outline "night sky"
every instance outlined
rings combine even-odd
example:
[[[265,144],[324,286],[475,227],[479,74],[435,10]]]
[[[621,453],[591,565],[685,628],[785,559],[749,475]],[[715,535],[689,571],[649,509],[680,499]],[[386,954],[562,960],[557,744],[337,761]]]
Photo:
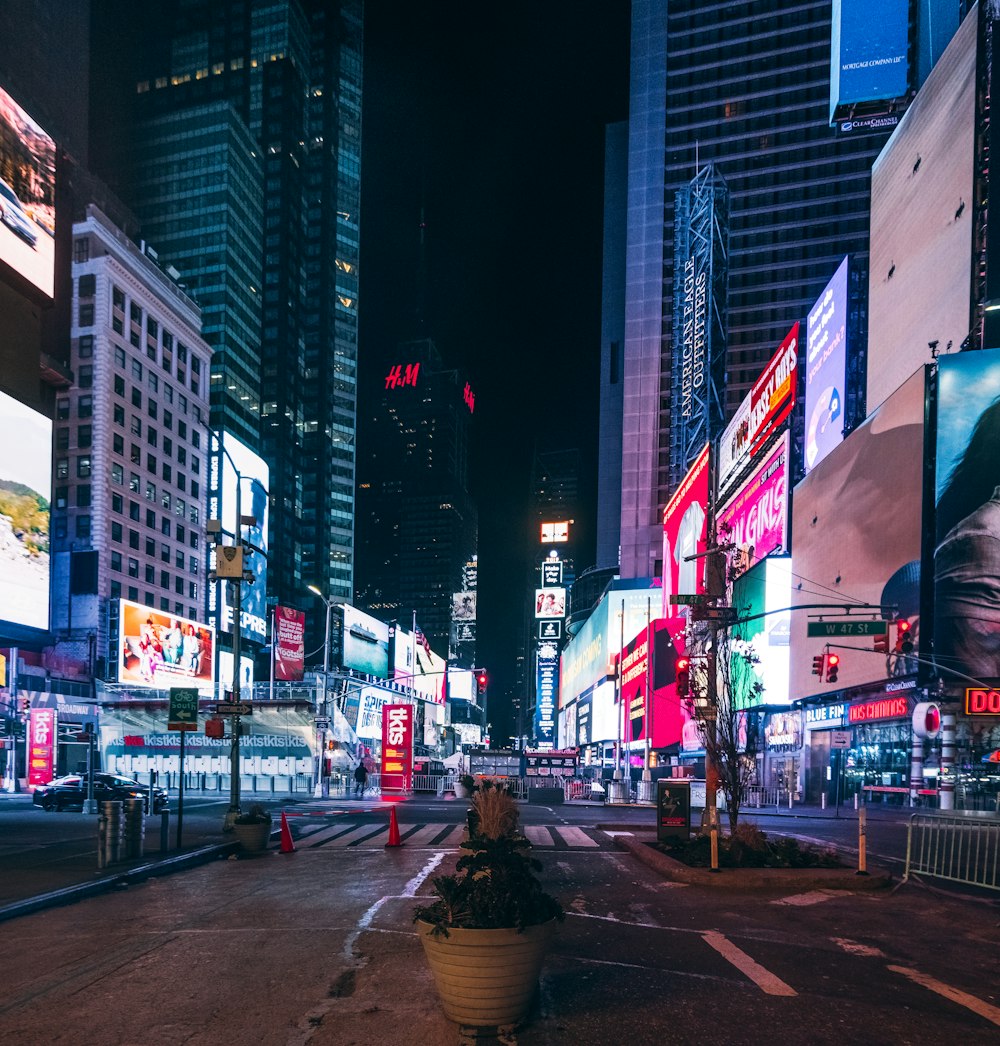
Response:
[[[477,395],[469,483],[479,505],[479,663],[487,667],[494,743],[505,743],[512,728],[507,716],[525,589],[527,495],[533,449],[581,447],[587,468],[595,469],[600,322],[604,125],[627,117],[629,3],[552,0],[485,5],[441,0],[367,0],[365,25],[361,277],[361,389],[372,388],[381,361],[397,342],[420,335],[434,338],[447,364],[465,370]],[[417,327],[419,220],[421,205],[425,208],[428,268],[426,326]]]

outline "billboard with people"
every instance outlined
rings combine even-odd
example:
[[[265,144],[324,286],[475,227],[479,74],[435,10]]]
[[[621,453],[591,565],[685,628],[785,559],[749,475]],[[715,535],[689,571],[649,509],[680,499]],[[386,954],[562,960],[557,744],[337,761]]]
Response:
[[[118,681],[136,686],[164,689],[189,681],[196,685],[210,687],[214,680],[215,629],[204,624],[125,600],[120,600],[119,618],[120,628]]]

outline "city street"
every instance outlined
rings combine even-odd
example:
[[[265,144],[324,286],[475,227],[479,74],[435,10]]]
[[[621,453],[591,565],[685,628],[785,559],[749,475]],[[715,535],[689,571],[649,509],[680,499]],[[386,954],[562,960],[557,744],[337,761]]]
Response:
[[[297,850],[236,859],[219,861],[7,922],[2,930],[10,969],[0,1013],[4,1044],[254,1043],[333,1044],[386,1043],[404,1027],[408,1041],[432,1046],[473,1041],[442,1016],[409,916],[416,898],[427,894],[427,879],[455,861],[464,802],[399,803],[402,847],[385,848],[386,806],[375,800],[306,803],[287,808]],[[546,886],[560,898],[568,913],[545,967],[533,1018],[505,1043],[603,1043],[627,1033],[630,1042],[696,1042],[706,1038],[735,1043],[757,1043],[778,1033],[787,1043],[993,1043],[1000,1025],[1000,998],[991,971],[1000,937],[998,905],[910,885],[891,891],[855,894],[823,889],[736,891],[677,886],[614,848],[606,807],[521,807],[524,827],[535,839]],[[25,852],[44,853],[43,834],[89,827],[82,815],[49,815],[9,802],[2,804],[4,882],[13,856],[12,821],[35,815],[36,833]],[[223,804],[190,813],[192,841],[219,829]],[[837,823],[815,818],[808,832],[836,831]],[[650,819],[650,812],[624,808],[619,817]]]

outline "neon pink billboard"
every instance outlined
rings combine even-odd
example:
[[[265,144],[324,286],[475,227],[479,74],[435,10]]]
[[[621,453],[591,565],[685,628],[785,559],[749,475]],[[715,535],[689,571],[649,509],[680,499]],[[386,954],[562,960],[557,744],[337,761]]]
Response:
[[[621,658],[621,695],[625,705],[626,724],[624,733],[626,741],[644,741],[650,732],[652,747],[661,748],[678,743],[681,738],[681,708],[676,692],[676,660],[683,654],[685,618],[654,620],[624,647]],[[652,658],[649,649],[648,631],[654,634]],[[651,704],[647,699],[650,690],[653,696]]]
[[[707,510],[709,498],[709,467],[710,447],[708,443],[700,453],[665,508],[663,516],[664,539],[663,560],[663,595],[665,608],[670,595],[704,593],[704,560],[687,558],[705,551],[707,544]]]
[[[56,736],[56,713],[54,709],[31,709],[29,716],[28,731],[28,791],[32,790],[53,780],[54,774]]]
[[[718,513],[718,525],[721,539],[731,542],[736,546],[730,561],[740,573],[773,552],[788,549],[788,516],[787,475],[789,452],[789,435],[786,431],[782,439],[765,458],[739,491]]]

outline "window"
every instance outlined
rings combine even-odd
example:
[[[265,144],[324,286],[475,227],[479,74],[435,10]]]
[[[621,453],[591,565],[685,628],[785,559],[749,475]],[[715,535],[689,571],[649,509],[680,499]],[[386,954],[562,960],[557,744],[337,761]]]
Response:
[[[198,507],[193,504],[190,506],[189,517],[189,521],[198,526],[200,514]]]
[[[112,570],[121,572],[122,567],[122,557],[120,552],[116,551],[112,551],[110,555],[110,564]]]
[[[179,438],[183,439],[187,439],[187,426],[185,422],[179,420],[178,425],[178,434]]]
[[[162,476],[163,480],[168,482],[172,481],[172,469],[171,465],[165,462],[162,467]]]
[[[110,595],[112,599],[116,600],[121,598],[121,583],[117,581],[112,581],[110,588]]]
[[[129,488],[132,492],[139,493],[140,489],[140,478],[138,474],[134,473],[130,473]]]
[[[151,529],[155,530],[156,524],[156,513],[151,509],[146,508],[145,525]]]
[[[142,433],[142,424],[141,419],[133,415],[130,420],[130,430],[132,434],[141,437]]]
[[[82,263],[89,260],[89,241],[86,237],[82,237],[73,241],[73,261],[76,263]]]
[[[189,543],[191,547],[196,549],[200,546],[199,535],[194,530],[190,534]]]
[[[79,484],[76,488],[76,505],[80,508],[89,508],[91,504],[91,484]]]
[[[185,529],[183,525],[177,522],[175,536],[178,541],[182,543],[185,541]]]
[[[164,386],[164,390],[165,398],[167,403],[173,404],[174,398],[174,394],[173,389],[171,385],[166,382]]]
[[[70,402],[68,398],[61,398],[57,400],[57,410],[56,414],[57,420],[64,421],[69,419],[70,413]]]
[[[172,430],[173,426],[173,417],[172,412],[168,410],[163,410],[163,423],[166,429]]]
[[[124,453],[124,440],[122,434],[115,433],[113,436],[113,451],[118,454],[123,455]]]
[[[65,428],[59,428],[56,432],[56,449],[62,451],[68,450],[69,446],[69,429]]]
[[[163,543],[165,544],[161,544],[160,553],[160,558],[163,562],[168,563],[170,562],[170,545]]]
[[[130,557],[128,559],[128,577],[138,578],[139,574],[139,565],[137,559]]]
[[[124,483],[124,473],[123,466],[119,463],[112,463],[111,470],[113,482],[120,485]]]
[[[95,308],[93,302],[81,302],[79,306],[79,318],[78,325],[81,327],[90,327],[94,325]]]
[[[130,444],[130,461],[134,464],[141,465],[141,447],[137,444]]]
[[[183,551],[175,551],[174,564],[177,570],[184,570],[185,556]]]
[[[198,584],[194,581],[189,581],[188,586],[189,599],[197,599],[198,595]],[[195,609],[192,608],[191,616],[194,617],[196,613]]]
[[[122,524],[117,522],[112,522],[111,527],[111,532],[112,540],[121,543],[123,536],[123,531]]]
[[[158,405],[154,400],[150,398],[147,404],[147,411],[151,419],[156,420],[158,416]]]
[[[76,517],[75,533],[77,538],[85,539],[89,539],[91,532],[91,515],[83,514]]]
[[[125,420],[125,414],[124,409],[120,404],[115,404],[113,410],[113,419],[115,424],[122,426],[124,426]]]
[[[92,388],[93,384],[93,365],[89,364],[82,364],[78,367],[77,374],[77,384],[79,388],[84,389]]]
[[[80,275],[78,282],[78,289],[79,297],[84,298],[93,298],[96,291],[96,277],[94,273]]]
[[[68,497],[68,486],[60,486],[55,488],[55,507],[59,509],[64,509],[67,507]]]
[[[114,351],[114,356],[116,367],[120,370],[124,370],[126,362],[126,358],[124,349],[118,346],[115,346]]]
[[[124,397],[125,393],[125,385],[124,378],[119,374],[115,374],[113,384],[115,394]]]
[[[155,557],[156,553],[156,544],[155,539],[146,536],[145,543],[145,554],[150,557]]]
[[[154,428],[150,426],[147,426],[147,441],[149,445],[155,448],[158,446],[158,431]]]
[[[156,393],[158,392],[159,379],[155,372],[151,370],[148,373],[148,386],[151,392]]]
[[[147,453],[146,463],[147,461],[147,470],[154,475],[157,471],[158,465],[156,456],[151,454]]]
[[[198,481],[192,480],[191,485],[191,494],[193,498],[198,498],[200,494],[200,487]]]
[[[182,446],[178,446],[177,457],[178,464],[182,465],[186,464],[186,449]]]
[[[144,571],[146,584],[155,584],[155,567],[150,564],[147,564]]]
[[[133,388],[131,392],[131,401],[133,406],[140,409],[142,404],[142,395],[141,390],[137,388]]]
[[[92,416],[93,412],[93,397],[89,394],[79,396],[78,405],[78,416],[81,418],[87,418]]]
[[[155,597],[154,593],[150,591],[146,591],[144,599],[144,605],[152,607],[154,605]]]
[[[186,510],[186,504],[183,498],[177,497],[175,504],[175,514],[183,517]]]
[[[113,493],[112,496],[112,508],[115,513],[123,513],[123,498],[121,494]]]
[[[155,502],[157,497],[157,492],[155,483],[147,479],[145,493],[146,499]]]
[[[188,567],[189,573],[196,574],[198,573],[199,566],[197,557],[192,556],[188,556]]]
[[[164,490],[161,495],[161,504],[163,508],[169,510],[171,506],[171,495],[169,491]],[[169,520],[166,521],[167,529],[166,533],[169,533]]]
[[[91,447],[92,443],[92,426],[88,425],[80,425],[77,431],[77,437],[78,447],[82,449]]]
[[[81,359],[90,359],[93,355],[93,335],[81,335],[78,341],[78,354]]]
[[[77,458],[77,478],[88,478],[91,474],[91,462],[92,460],[90,455],[82,455]]]
[[[178,399],[178,405],[181,412],[186,415],[188,411],[188,400],[185,394],[179,394]],[[181,432],[182,437],[185,432]]]
[[[159,602],[160,611],[169,612],[170,606],[170,602],[169,598],[165,597],[160,597]]]
[[[196,474],[200,474],[200,459],[196,456],[192,454],[191,463],[191,467],[192,471]]]
[[[160,572],[160,587],[167,589],[170,588],[171,579],[168,571],[162,570]]]
[[[129,502],[129,516],[131,520],[138,522],[141,520],[141,509],[139,503],[131,500]]]
[[[59,459],[56,463],[56,479],[64,479],[68,478],[69,470],[69,463],[68,459]]]
[[[179,490],[186,492],[186,476],[183,472],[178,472],[176,478],[176,483]]]
[[[164,454],[168,457],[172,455],[172,441],[170,437],[165,437],[163,443],[163,450]]]
[[[128,586],[127,591],[127,599],[133,602],[138,602],[139,597],[138,590],[137,586]]]
[[[138,531],[129,529],[129,547],[133,549],[138,550],[140,546],[140,537]]]
[[[169,537],[171,530],[171,519],[167,516],[163,516],[161,522],[161,533],[164,535]]]
[[[184,579],[179,576],[174,579],[174,589],[176,594],[184,596],[185,588]]]
[[[194,430],[192,434],[192,441],[195,448],[200,448],[201,434],[199,430]]]
[[[136,359],[131,359],[131,372],[134,379],[140,382],[142,381],[143,373],[143,367],[140,361]]]

